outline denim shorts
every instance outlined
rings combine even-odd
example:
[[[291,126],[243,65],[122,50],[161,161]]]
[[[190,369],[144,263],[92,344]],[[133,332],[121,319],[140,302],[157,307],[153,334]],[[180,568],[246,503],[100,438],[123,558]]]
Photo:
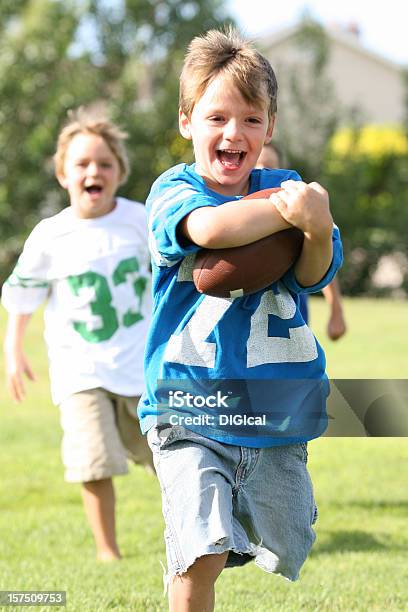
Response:
[[[312,528],[317,516],[311,480],[306,466],[307,460],[307,444],[297,444],[258,449],[229,445],[204,437],[181,426],[155,425],[147,434],[161,488],[168,570],[168,577],[183,574],[201,555],[229,553],[226,567],[242,565],[253,559],[258,566],[268,572],[280,574],[292,581],[296,579],[315,539],[315,534]]]

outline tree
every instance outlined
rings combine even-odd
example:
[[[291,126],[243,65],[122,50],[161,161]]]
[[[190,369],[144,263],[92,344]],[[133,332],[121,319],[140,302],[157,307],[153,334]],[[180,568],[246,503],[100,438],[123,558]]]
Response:
[[[0,106],[1,110],[0,133],[0,228],[2,239],[0,262],[8,267],[21,243],[22,236],[26,235],[38,219],[41,209],[50,206],[54,211],[57,201],[61,202],[49,163],[54,150],[57,129],[68,108],[74,104],[78,98],[84,101],[92,100],[94,91],[92,85],[96,76],[89,69],[84,83],[83,70],[90,67],[85,57],[74,60],[67,55],[81,16],[74,3],[69,0],[58,2],[46,0],[28,0],[19,2],[2,4],[0,10],[0,21],[3,25],[0,43]]]
[[[179,70],[187,44],[192,37],[225,22],[223,0],[172,0],[166,3],[157,0],[3,0],[0,7],[0,233],[2,238],[0,250],[0,274],[2,278],[7,274],[29,231],[40,218],[56,212],[68,202],[53,175],[52,157],[58,132],[69,109],[96,102],[105,105],[113,117],[129,134],[128,146],[132,164],[131,178],[122,191],[124,195],[144,201],[152,182],[163,169],[180,160],[188,150],[178,136],[177,121]]]

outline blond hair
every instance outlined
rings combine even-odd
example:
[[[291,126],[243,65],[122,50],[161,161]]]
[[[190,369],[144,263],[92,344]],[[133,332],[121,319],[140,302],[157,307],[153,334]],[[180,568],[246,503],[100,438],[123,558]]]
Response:
[[[255,49],[252,43],[243,39],[239,33],[231,27],[224,31],[214,30],[208,31],[205,35],[196,37],[192,40],[188,48],[180,78],[180,90],[179,105],[182,112],[190,118],[195,104],[202,96],[210,83],[221,74],[232,82],[238,89],[245,100],[250,103],[260,106],[267,101],[268,107],[268,112],[270,119],[277,111],[277,81],[273,70],[267,59]]]
[[[122,185],[129,176],[129,162],[124,142],[128,135],[108,119],[105,113],[98,112],[91,109],[86,109],[81,107],[76,110],[72,110],[68,112],[68,120],[58,136],[56,152],[54,156],[55,174],[63,174],[65,158],[68,147],[70,143],[77,134],[93,134],[102,137],[119,163],[120,171],[120,181]]]

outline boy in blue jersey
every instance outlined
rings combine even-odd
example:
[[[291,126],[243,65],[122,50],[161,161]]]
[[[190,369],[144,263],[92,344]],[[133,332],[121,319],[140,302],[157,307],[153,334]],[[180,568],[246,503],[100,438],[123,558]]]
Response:
[[[149,240],[153,260],[154,312],[145,354],[146,390],[138,409],[143,433],[147,432],[162,490],[171,610],[214,610],[214,584],[224,566],[241,565],[252,558],[261,568],[295,580],[315,538],[312,527],[316,513],[311,482],[306,466],[306,442],[323,431],[322,404],[326,394],[324,353],[298,311],[298,294],[317,291],[331,281],[341,263],[342,253],[338,229],[333,226],[327,193],[318,183],[304,184],[294,171],[254,169],[263,145],[271,139],[275,120],[277,85],[273,71],[267,60],[233,30],[224,33],[214,30],[192,40],[181,75],[179,123],[181,134],[194,144],[195,164],[175,166],[157,179],[148,198]],[[304,232],[304,246],[296,265],[278,282],[250,296],[225,299],[198,294],[192,281],[193,258],[200,248],[238,247],[294,225]],[[303,427],[301,416],[304,406],[301,395],[316,398],[316,428]],[[277,185],[283,188],[268,199],[241,200],[246,194]],[[313,388],[304,393],[303,381],[311,381]]]

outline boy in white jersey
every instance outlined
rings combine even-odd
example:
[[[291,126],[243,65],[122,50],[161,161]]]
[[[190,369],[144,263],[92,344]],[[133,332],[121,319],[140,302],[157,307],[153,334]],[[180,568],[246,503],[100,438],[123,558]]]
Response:
[[[306,442],[324,431],[324,407],[327,384],[323,351],[299,313],[298,294],[316,291],[331,281],[343,257],[338,229],[333,227],[327,192],[317,183],[305,184],[293,170],[254,170],[263,145],[271,139],[275,119],[277,87],[274,72],[265,58],[234,32],[211,31],[191,42],[181,75],[179,123],[181,134],[193,142],[196,164],[180,164],[161,175],[154,184],[147,201],[149,221],[149,243],[153,258],[154,309],[145,353],[146,391],[138,407],[143,432],[147,432],[162,490],[168,570],[170,609],[176,611],[213,611],[215,581],[225,565],[238,565],[252,559],[266,571],[279,573],[295,581],[315,537],[311,526],[317,516],[310,479],[306,466]],[[293,225],[304,231],[304,245],[297,264],[278,282],[252,295],[226,299],[198,294],[192,281],[193,255],[201,248],[238,247]],[[276,185],[283,188],[268,199],[241,200],[243,195]],[[301,421],[304,406],[318,415],[315,424]],[[307,401],[295,405],[307,387]]]
[[[21,402],[25,395],[23,375],[34,381],[34,374],[23,350],[24,332],[33,312],[45,299],[45,337],[48,349],[52,398],[59,407],[64,435],[62,449],[66,481],[81,483],[84,506],[95,540],[98,559],[104,561],[119,559],[120,555],[115,532],[115,498],[112,476],[127,473],[127,457],[152,469],[151,453],[141,432],[135,410],[143,388],[142,358],[151,309],[149,259],[145,210],[142,204],[115,196],[117,188],[126,180],[129,170],[124,141],[126,134],[105,118],[79,109],[60,132],[55,159],[56,176],[62,187],[68,191],[71,205],[54,216],[40,222],[29,236],[14,271],[3,286],[2,303],[10,314],[4,346],[9,390],[14,400]]]

